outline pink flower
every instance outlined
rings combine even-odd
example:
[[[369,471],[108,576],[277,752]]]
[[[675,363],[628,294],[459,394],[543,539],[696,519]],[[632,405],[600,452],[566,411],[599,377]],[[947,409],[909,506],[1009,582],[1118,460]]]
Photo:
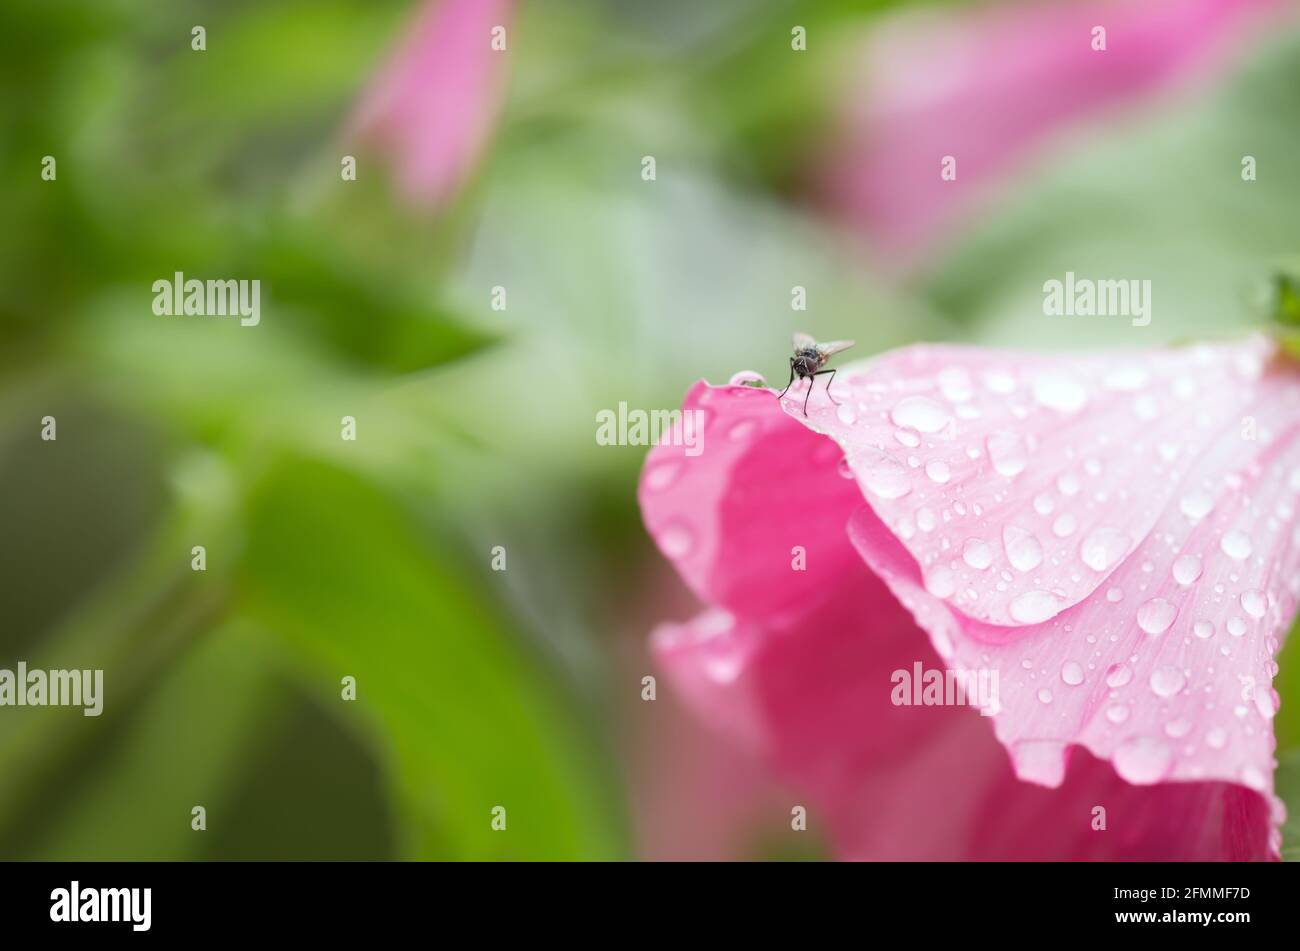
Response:
[[[350,135],[372,142],[390,154],[399,186],[407,198],[431,206],[445,202],[463,181],[481,153],[500,111],[507,75],[508,49],[494,49],[494,29],[508,27],[514,8],[514,0],[432,0],[426,3],[399,49],[372,80],[350,122]]]
[[[1007,174],[1054,133],[1086,117],[1193,76],[1214,72],[1261,21],[1260,12],[1281,7],[1279,0],[1150,0],[1140,3],[1104,0],[1086,3],[1015,3],[974,9],[963,14],[902,14],[878,30],[863,53],[866,70],[853,84],[854,100],[846,113],[842,137],[817,180],[825,183],[826,205],[864,227],[881,249],[903,259],[932,245],[987,186]],[[956,159],[956,179],[940,179],[942,157]],[[1093,49],[1095,27],[1105,28],[1105,51]]]
[[[799,386],[779,405],[768,389],[697,384],[685,404],[707,414],[702,454],[663,444],[650,452],[639,490],[645,522],[658,545],[709,609],[693,621],[655,630],[653,647],[679,690],[701,715],[764,755],[808,792],[843,856],[868,858],[1240,859],[1277,857],[1282,804],[1272,795],[1276,656],[1300,592],[1300,373],[1263,337],[1236,344],[1150,352],[1136,357],[1023,355],[951,346],[916,346],[841,369],[833,405],[818,387],[804,419]],[[956,706],[898,706],[893,672],[914,670],[987,671],[998,688],[988,716]]]

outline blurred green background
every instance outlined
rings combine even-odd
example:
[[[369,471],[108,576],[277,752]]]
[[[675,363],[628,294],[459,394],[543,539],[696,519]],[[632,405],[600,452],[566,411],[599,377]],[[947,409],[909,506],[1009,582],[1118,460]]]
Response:
[[[1026,169],[994,207],[954,230],[924,264],[900,277],[807,197],[806,170],[830,126],[859,38],[903,4],[562,0],[523,3],[511,23],[510,82],[499,121],[454,200],[432,209],[405,200],[376,155],[341,139],[349,113],[419,6],[405,0],[7,1],[0,9],[0,665],[105,669],[105,714],[88,719],[75,709],[0,709],[0,858],[259,858],[587,859],[672,856],[653,836],[665,808],[654,790],[688,786],[690,765],[670,751],[707,743],[691,719],[639,699],[650,626],[691,610],[641,531],[634,487],[644,448],[596,445],[595,411],[613,406],[675,407],[691,382],[750,368],[781,377],[790,330],[858,339],[858,356],[923,338],[1026,346],[1136,345],[1227,333],[1257,317],[1250,294],[1273,256],[1294,246],[1300,199],[1300,34],[1282,29],[1250,51],[1213,90],[1197,89],[1097,124]],[[1145,337],[1116,322],[1089,329],[1041,319],[1041,280],[1066,270],[1149,275],[1173,292]],[[151,315],[151,283],[173,273],[262,279],[262,326]],[[1300,769],[1300,672],[1294,638],[1279,681],[1283,792],[1290,796]],[[709,857],[784,856],[760,827],[741,823]],[[1247,193],[1235,175],[1240,141],[1273,162]],[[816,55],[790,56],[790,23],[806,24]],[[809,313],[790,314],[791,285],[810,287]],[[339,155],[361,156],[357,182],[340,181]],[[490,831],[490,808],[508,805],[509,836]],[[208,832],[190,831],[192,806],[207,808]],[[641,181],[642,155],[657,156],[657,181]],[[206,26],[208,50],[190,50],[192,25]],[[207,571],[190,570],[191,546],[206,546]],[[57,156],[57,181],[40,179],[42,156]],[[57,442],[38,438],[45,415],[57,417]],[[340,700],[341,677],[357,678],[357,701]],[[508,288],[508,309],[490,309],[494,285]],[[345,415],[357,418],[357,441],[339,439]],[[508,570],[491,571],[493,546],[506,548]]]

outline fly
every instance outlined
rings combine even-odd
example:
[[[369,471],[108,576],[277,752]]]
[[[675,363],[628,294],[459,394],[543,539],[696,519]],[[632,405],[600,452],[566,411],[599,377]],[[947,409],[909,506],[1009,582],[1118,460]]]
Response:
[[[830,388],[836,369],[823,369],[832,356],[855,345],[853,340],[842,340],[825,343],[819,343],[808,334],[797,332],[793,335],[793,354],[790,359],[791,375],[786,388],[778,395],[778,399],[782,398],[792,385],[796,376],[800,379],[809,378],[810,382],[803,409],[806,417],[808,399],[811,394],[813,386],[812,378],[825,373],[831,374],[826,390],[829,399],[838,405],[830,393]]]

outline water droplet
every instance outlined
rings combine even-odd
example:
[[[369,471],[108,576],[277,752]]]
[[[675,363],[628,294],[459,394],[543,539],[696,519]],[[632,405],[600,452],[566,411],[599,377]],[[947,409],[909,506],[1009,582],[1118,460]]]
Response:
[[[1272,719],[1276,714],[1277,708],[1271,687],[1265,685],[1256,688],[1254,694],[1254,700],[1257,711],[1265,719]]]
[[[967,538],[963,547],[963,559],[969,566],[978,570],[985,570],[990,566],[993,558],[993,547],[981,538]]]
[[[1153,671],[1150,680],[1150,687],[1157,696],[1164,698],[1172,697],[1181,691],[1186,684],[1186,678],[1182,671],[1172,666],[1162,666]]]
[[[1235,530],[1225,533],[1221,541],[1221,548],[1224,553],[1235,560],[1241,561],[1251,556],[1253,548],[1250,538],[1243,532]]]
[[[1019,623],[1026,624],[1040,623],[1049,619],[1060,611],[1063,601],[1046,591],[1029,591],[1021,594],[1012,600],[1008,608],[1011,618]]]
[[[1082,683],[1084,679],[1084,674],[1082,666],[1076,662],[1070,661],[1062,665],[1061,672],[1061,680],[1068,685],[1076,686]]]
[[[1206,744],[1212,748],[1217,750],[1225,748],[1227,738],[1226,731],[1217,727],[1210,730],[1206,735]]]
[[[910,396],[902,399],[891,410],[890,417],[896,426],[911,428],[921,433],[936,433],[942,431],[948,424],[951,418],[943,406],[928,397],[920,396]]]
[[[1051,703],[1053,696],[1050,690],[1043,688],[1038,691],[1037,696],[1040,701],[1045,704]]]
[[[946,399],[954,403],[962,403],[970,400],[973,394],[973,387],[970,375],[963,367],[950,367],[943,370],[936,376],[941,390]]]
[[[1127,720],[1130,712],[1128,707],[1120,704],[1113,704],[1106,709],[1106,716],[1109,721],[1114,724],[1120,724]]]
[[[736,386],[755,384],[766,386],[765,378],[760,374],[754,371],[743,370],[733,374],[729,381],[729,385]]]
[[[1039,566],[1043,559],[1042,546],[1033,534],[1023,529],[1009,525],[1003,528],[1002,536],[1003,546],[1010,564],[1020,572],[1029,572]]]
[[[1107,601],[1111,603],[1117,603],[1123,599],[1124,595],[1122,589],[1118,587],[1112,587],[1107,590],[1106,595]]]
[[[892,457],[876,450],[866,449],[860,453],[857,467],[867,488],[880,498],[888,500],[902,497],[910,492],[910,484],[905,467]]]
[[[1179,717],[1168,722],[1165,727],[1165,732],[1167,736],[1177,739],[1187,735],[1190,731],[1192,726],[1191,722],[1185,718]]]
[[[940,598],[948,598],[954,594],[956,586],[956,578],[954,573],[949,567],[938,567],[925,576],[925,588],[934,596]]]
[[[1138,735],[1128,738],[1116,748],[1113,760],[1116,771],[1122,778],[1136,785],[1145,785],[1159,782],[1168,774],[1173,762],[1172,750],[1162,741],[1154,737]]]
[[[1077,412],[1087,404],[1087,393],[1083,386],[1070,377],[1057,373],[1038,377],[1033,383],[1033,395],[1036,401],[1044,407],[1068,414]]]
[[[1257,619],[1263,618],[1267,609],[1267,599],[1263,592],[1253,589],[1244,592],[1240,598],[1240,603],[1243,609],[1251,616]]]
[[[917,525],[922,531],[929,532],[933,530],[936,526],[936,516],[932,509],[926,508],[921,508],[916,513],[916,521]]]
[[[1137,613],[1137,621],[1140,628],[1147,633],[1154,636],[1162,633],[1170,627],[1176,617],[1177,611],[1175,607],[1163,598],[1154,598],[1147,601],[1140,606]]]
[[[933,481],[939,484],[946,484],[950,479],[951,475],[949,467],[947,464],[939,460],[931,460],[925,464],[925,471],[928,477]]]
[[[849,404],[842,403],[837,406],[836,413],[837,418],[843,425],[850,426],[856,422],[856,414]]]
[[[1206,492],[1197,490],[1189,493],[1180,499],[1180,511],[1189,518],[1196,520],[1201,519],[1213,509],[1214,499]]]
[[[1214,634],[1214,626],[1209,620],[1197,620],[1193,626],[1193,630],[1196,636],[1201,639],[1208,639]]]
[[[1016,380],[1011,374],[999,371],[988,371],[981,376],[984,384],[990,391],[999,395],[1008,395],[1015,391],[1016,385]]]
[[[1043,492],[1036,495],[1033,501],[1033,507],[1038,514],[1045,516],[1051,513],[1054,509],[1055,503],[1052,497],[1047,493]]]
[[[1118,562],[1128,550],[1131,544],[1131,539],[1127,534],[1117,529],[1105,526],[1101,526],[1088,533],[1083,540],[1080,547],[1080,556],[1085,565],[1096,571],[1106,571]]]
[[[919,446],[921,440],[919,434],[912,430],[908,429],[897,429],[894,434],[896,440],[902,445],[909,448],[915,448]]]
[[[1247,626],[1244,620],[1238,616],[1233,616],[1227,623],[1226,627],[1230,635],[1234,637],[1242,637],[1246,632]]]
[[[1122,687],[1131,681],[1132,677],[1132,669],[1122,664],[1116,664],[1108,668],[1106,675],[1106,682],[1107,686],[1116,689]]]
[[[1056,481],[1057,489],[1063,495],[1070,497],[1077,495],[1081,488],[1081,484],[1077,476],[1072,473],[1066,473],[1059,476]]]
[[[1244,784],[1258,792],[1265,792],[1268,788],[1268,780],[1264,773],[1256,767],[1248,765],[1241,770],[1241,779]]]
[[[1201,576],[1202,570],[1201,560],[1197,555],[1187,554],[1176,559],[1172,567],[1172,574],[1176,582],[1183,586],[1189,586]]]
[[[689,529],[680,525],[674,525],[666,528],[659,534],[659,544],[666,556],[673,559],[681,558],[690,553],[694,543],[694,538]]]
[[[1066,513],[1058,517],[1054,522],[1052,528],[1053,533],[1058,537],[1067,537],[1074,533],[1077,527],[1077,521],[1072,514]]]
[[[1028,451],[1021,437],[1017,433],[1000,432],[990,434],[986,440],[986,447],[995,471],[1000,475],[1007,477],[1013,477],[1024,471],[1028,463]]]
[[[665,489],[675,481],[681,469],[681,464],[677,462],[667,462],[656,466],[647,472],[644,482],[646,488],[652,491],[660,491]]]

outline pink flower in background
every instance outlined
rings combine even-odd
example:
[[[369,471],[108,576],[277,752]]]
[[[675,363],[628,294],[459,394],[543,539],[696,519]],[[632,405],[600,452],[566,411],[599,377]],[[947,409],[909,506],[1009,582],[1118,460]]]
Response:
[[[932,246],[981,192],[1012,170],[1055,132],[1110,107],[1127,103],[1190,76],[1210,74],[1264,21],[1258,14],[1282,6],[1280,0],[1149,0],[1139,3],[1111,0],[1085,3],[1015,3],[955,12],[903,14],[879,27],[863,52],[864,74],[853,82],[853,100],[845,112],[843,135],[816,179],[828,209],[862,227],[881,250],[902,261]],[[944,155],[956,158],[957,179],[942,181],[939,167]],[[1106,51],[1091,48],[1096,25],[1106,28]]]
[[[401,190],[409,199],[432,206],[445,202],[462,183],[484,147],[501,108],[506,83],[509,53],[492,49],[492,31],[499,26],[508,27],[515,7],[513,0],[432,0],[426,3],[398,50],[373,78],[349,124],[350,135],[371,142],[389,154]]]
[[[1300,589],[1300,370],[1277,359],[1272,341],[1256,338],[1236,345],[1191,347],[1123,358],[1020,355],[949,346],[917,346],[842,369],[834,386],[839,408],[818,391],[804,420],[797,386],[780,406],[767,389],[695,386],[685,404],[707,414],[703,455],[664,445],[650,453],[639,490],[645,521],[657,544],[708,608],[696,621],[657,629],[653,648],[682,694],[708,721],[747,743],[808,792],[842,856],[865,858],[1243,859],[1277,856],[1282,805],[1272,794],[1276,657]],[[959,706],[895,706],[891,676],[921,666],[997,672],[998,696],[990,718]]]

